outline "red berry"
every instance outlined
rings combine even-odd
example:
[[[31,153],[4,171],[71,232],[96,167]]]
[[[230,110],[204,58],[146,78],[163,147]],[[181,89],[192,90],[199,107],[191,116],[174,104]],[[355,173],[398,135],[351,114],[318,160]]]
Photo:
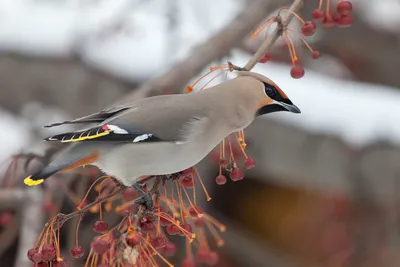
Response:
[[[73,258],[77,259],[82,257],[84,254],[84,248],[81,246],[77,245],[71,249],[70,252]]]
[[[195,227],[200,228],[204,227],[205,225],[205,220],[203,218],[199,218],[195,220],[194,223]]]
[[[150,232],[154,230],[155,228],[155,226],[153,222],[143,222],[145,223],[140,223],[140,225],[139,225],[141,230],[145,232]]]
[[[56,261],[53,263],[53,267],[68,267],[68,264],[66,260],[62,258],[60,261]]]
[[[209,256],[207,264],[210,266],[215,266],[219,261],[219,256],[216,252],[212,251],[209,254]]]
[[[129,246],[133,247],[137,245],[141,242],[141,236],[137,234],[127,238],[126,241]]]
[[[325,12],[321,9],[316,9],[312,12],[312,16],[314,20],[323,20],[325,16]]]
[[[3,226],[9,225],[12,222],[13,218],[13,214],[10,212],[4,212],[4,213],[0,215],[0,225]]]
[[[93,230],[98,233],[105,233],[108,229],[108,224],[106,222],[102,221],[96,221],[93,227]]]
[[[337,11],[340,15],[345,16],[349,15],[350,14],[352,10],[352,6],[351,2],[347,1],[341,1],[337,6]]]
[[[333,17],[331,15],[327,14],[322,21],[323,26],[329,28],[335,26],[335,21]]]
[[[131,201],[137,198],[137,193],[135,189],[131,187],[127,188],[123,194],[123,197],[124,201]]]
[[[51,213],[55,211],[56,210],[56,206],[52,203],[46,202],[43,207],[44,207],[44,208],[47,213]]]
[[[168,225],[166,229],[168,234],[171,235],[177,235],[180,231],[180,230],[175,224],[171,224],[169,225]]]
[[[38,263],[37,263],[33,266],[36,267],[48,267],[48,263],[43,261]]]
[[[316,50],[315,49],[312,53],[312,58],[315,59],[319,59],[317,58],[321,57],[321,52]]]
[[[186,235],[185,234],[189,234],[186,232],[192,233],[192,227],[189,223],[186,223],[179,225],[184,229],[186,230],[184,235],[184,232],[182,231],[181,230],[178,234],[182,236]]]
[[[255,160],[249,157],[249,159],[248,157],[245,161],[245,168],[248,169],[254,168],[256,165]]]
[[[108,243],[104,240],[100,238],[97,238],[93,240],[91,244],[91,247],[95,253],[100,255],[105,253],[109,248]]]
[[[181,180],[181,184],[186,188],[193,188],[194,186],[194,180],[192,176],[187,176],[182,179]]]
[[[180,172],[180,175],[183,176],[192,176],[190,175],[194,174],[194,170],[193,168],[190,168],[186,169]]]
[[[176,245],[173,243],[168,242],[164,247],[163,249],[164,255],[168,257],[173,256],[175,255],[176,251]]]
[[[182,262],[181,267],[196,267],[196,264],[194,259],[192,258],[185,258]]]
[[[33,255],[36,253],[38,253],[38,247],[34,247],[36,248],[32,248],[28,250],[27,255],[28,259],[32,261],[33,261]]]
[[[37,252],[33,254],[32,257],[32,261],[36,263],[41,262],[43,260],[41,254],[42,253]]]
[[[191,207],[189,210],[189,215],[192,217],[197,218],[199,215],[203,214],[203,210],[201,208],[197,207]]]
[[[338,19],[337,24],[340,27],[348,27],[352,25],[353,20],[351,16],[350,15],[348,16],[343,16]]]
[[[302,25],[301,30],[303,34],[303,35],[308,36],[312,36],[316,31],[316,25],[315,23],[311,21],[308,21],[306,22]]]
[[[243,179],[244,178],[244,174],[242,170],[238,168],[233,168],[233,169],[230,174],[230,177],[232,181],[238,181]]]
[[[303,77],[305,73],[304,69],[300,66],[293,66],[291,69],[290,73],[293,78],[298,79]]]
[[[257,62],[261,63],[265,63],[271,60],[272,57],[270,53],[268,52]]]
[[[160,222],[161,225],[163,226],[167,226],[171,224],[172,224],[173,220],[173,218],[170,214],[166,214],[164,213],[162,217],[159,218]]]
[[[199,250],[196,256],[196,258],[199,262],[207,264],[209,266],[213,266],[217,264],[219,260],[219,257],[217,253],[212,251],[204,250],[200,249],[202,250]]]
[[[218,185],[222,185],[226,183],[227,181],[227,180],[226,176],[225,176],[221,174],[222,175],[218,175],[215,179],[215,180]]]
[[[158,236],[160,237],[157,237],[153,239],[151,239],[151,243],[155,249],[161,249],[165,247],[166,246],[168,242],[167,238],[163,236]]]
[[[42,248],[41,253],[42,259],[45,261],[50,261],[54,259],[55,259],[56,255],[56,249],[53,245],[49,244],[45,244]]]

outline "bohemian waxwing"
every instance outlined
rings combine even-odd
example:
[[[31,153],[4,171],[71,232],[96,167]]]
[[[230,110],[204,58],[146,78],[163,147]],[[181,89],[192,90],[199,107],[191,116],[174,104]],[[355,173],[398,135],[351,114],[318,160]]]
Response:
[[[55,173],[90,164],[94,165],[126,186],[133,186],[137,189],[136,179],[142,176],[173,174],[193,166],[200,161],[227,136],[248,126],[257,116],[278,111],[289,111],[295,113],[300,113],[299,108],[295,106],[278,86],[265,76],[253,72],[243,71],[237,71],[238,77],[205,90],[188,94],[163,95],[146,98],[127,104],[105,109],[97,113],[73,120],[44,126],[51,127],[66,124],[91,123],[98,123],[95,127],[79,131],[64,133],[49,137],[43,140],[67,143],[72,143],[49,164],[38,172],[24,179],[26,185],[33,186],[41,183],[47,178]]]

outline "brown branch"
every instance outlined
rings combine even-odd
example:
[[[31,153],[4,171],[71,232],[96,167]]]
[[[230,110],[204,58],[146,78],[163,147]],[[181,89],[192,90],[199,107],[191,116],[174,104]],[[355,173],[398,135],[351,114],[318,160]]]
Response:
[[[299,11],[304,5],[304,0],[295,0],[289,8],[292,12],[288,12],[286,19],[282,21],[280,15],[277,19],[278,24],[276,28],[273,32],[262,44],[257,51],[243,68],[250,71],[265,54],[270,51],[272,47],[276,42],[282,35],[294,16],[293,12],[294,13],[299,13]]]
[[[166,72],[162,75],[155,78],[146,83],[138,89],[129,94],[115,104],[127,103],[142,98],[159,94],[168,89],[178,93],[184,88],[190,79],[194,77],[212,62],[219,59],[228,54],[231,49],[242,42],[243,38],[251,33],[252,30],[264,20],[269,9],[278,3],[278,1],[256,0],[248,1],[248,7],[240,14],[226,27],[214,35],[202,44],[194,48],[190,56],[183,61],[174,65]]]
[[[100,197],[91,203],[71,213],[67,214],[61,214],[63,213],[58,214],[53,226],[54,226],[55,230],[57,230],[59,226],[60,227],[67,221],[75,217],[79,216],[83,216],[85,212],[91,209],[92,207],[104,202],[109,199],[123,192],[126,188],[127,187],[119,186],[115,191],[103,197]],[[47,223],[45,227],[50,227],[49,223]]]

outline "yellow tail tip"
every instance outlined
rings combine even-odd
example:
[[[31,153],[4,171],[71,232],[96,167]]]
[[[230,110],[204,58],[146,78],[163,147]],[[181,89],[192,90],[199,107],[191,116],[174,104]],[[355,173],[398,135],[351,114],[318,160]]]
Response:
[[[40,184],[44,181],[43,179],[35,180],[31,179],[31,176],[30,176],[24,179],[24,181],[25,185],[30,186],[35,186]]]

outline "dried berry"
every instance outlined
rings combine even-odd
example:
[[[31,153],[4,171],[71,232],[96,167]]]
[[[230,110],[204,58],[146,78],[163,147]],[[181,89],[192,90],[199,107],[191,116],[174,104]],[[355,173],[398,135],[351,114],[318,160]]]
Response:
[[[109,248],[108,243],[104,240],[100,238],[96,238],[96,239],[92,241],[91,246],[91,247],[96,254],[100,255],[105,253]]]
[[[166,244],[163,249],[164,255],[168,257],[173,256],[175,255],[176,251],[176,245],[172,243],[170,243],[170,242]]]
[[[200,215],[203,214],[203,210],[201,208],[197,207],[193,207],[189,208],[189,215],[194,218],[196,218]]]
[[[261,63],[265,63],[271,60],[272,57],[270,53],[268,52],[257,62]]]
[[[312,13],[312,15],[313,19],[318,21],[323,20],[325,16],[325,12],[321,9],[315,9]]]
[[[244,174],[242,170],[238,168],[233,168],[233,169],[230,174],[230,177],[232,181],[238,181],[243,179],[244,178]]]
[[[93,230],[98,233],[103,233],[107,232],[108,228],[108,224],[106,222],[102,221],[96,221],[93,227]]]
[[[248,169],[254,168],[256,165],[256,164],[255,160],[249,157],[250,158],[246,158],[245,163],[245,168]]]
[[[46,245],[43,245],[41,252],[42,259],[45,261],[52,261],[56,256],[56,247],[55,249],[54,245],[48,244],[44,244]]]
[[[312,53],[312,58],[315,59],[319,59],[317,58],[321,57],[321,52],[316,50],[315,49]]]
[[[312,36],[316,31],[316,25],[315,23],[311,21],[308,21],[306,22],[302,25],[301,30],[303,34],[303,35],[308,36]]]
[[[129,246],[133,247],[137,245],[141,242],[141,236],[137,234],[127,238],[126,241]]]
[[[352,10],[352,6],[351,2],[347,1],[342,1],[338,3],[337,7],[337,11],[340,15],[344,16],[348,16],[351,12]]]
[[[32,248],[28,250],[27,255],[28,259],[32,261],[33,261],[33,255],[36,253],[38,253],[39,248],[37,247],[33,248]]]
[[[218,175],[215,180],[218,185],[222,185],[226,183],[227,181],[227,180],[226,176],[225,176],[221,174],[222,175]]]
[[[72,248],[70,252],[73,258],[77,259],[82,257],[84,254],[84,248],[82,246],[76,245],[76,246]]]

